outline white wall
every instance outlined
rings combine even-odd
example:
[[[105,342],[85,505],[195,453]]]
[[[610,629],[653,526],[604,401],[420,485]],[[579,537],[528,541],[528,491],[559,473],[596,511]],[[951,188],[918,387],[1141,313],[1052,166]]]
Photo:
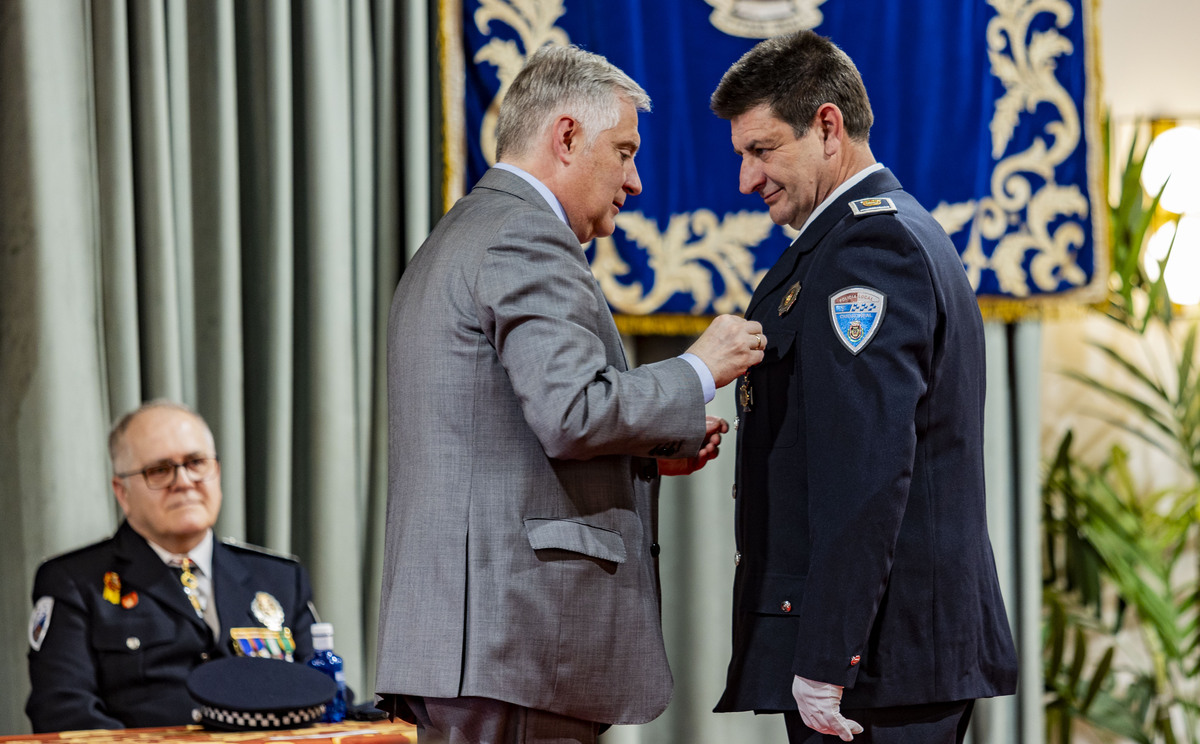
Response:
[[[1101,63],[1104,90],[1103,97],[1116,118],[1177,116],[1187,118],[1200,117],[1200,41],[1196,38],[1200,25],[1200,3],[1196,0],[1098,0],[1100,4],[1099,18]]]

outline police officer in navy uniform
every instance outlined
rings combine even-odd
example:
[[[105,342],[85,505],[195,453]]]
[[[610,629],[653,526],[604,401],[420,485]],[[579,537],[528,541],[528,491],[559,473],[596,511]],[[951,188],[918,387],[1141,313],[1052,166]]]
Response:
[[[204,661],[236,654],[234,637],[243,637],[242,652],[304,661],[311,653],[311,590],[305,570],[296,560],[256,548],[213,540],[213,529],[221,504],[220,469],[211,432],[200,416],[181,404],[153,400],[121,418],[110,433],[109,444],[114,472],[112,488],[126,518],[112,538],[47,561],[38,569],[33,590],[34,610],[29,627],[29,668],[32,687],[26,710],[35,732],[83,729],[190,725],[196,705],[185,688],[188,674]]]
[[[983,462],[984,344],[982,318],[959,256],[942,228],[873,157],[867,141],[873,118],[863,82],[851,60],[826,38],[806,31],[761,42],[728,70],[711,98],[712,110],[731,123],[732,143],[741,160],[740,191],[761,195],[775,223],[796,228],[800,234],[758,285],[745,316],[762,324],[765,359],[737,384],[736,561],[732,658],[718,711],[782,712],[791,744],[845,741],[916,744],[962,742],[975,698],[1013,694],[1017,678],[1016,655],[1002,600],[986,523]]]

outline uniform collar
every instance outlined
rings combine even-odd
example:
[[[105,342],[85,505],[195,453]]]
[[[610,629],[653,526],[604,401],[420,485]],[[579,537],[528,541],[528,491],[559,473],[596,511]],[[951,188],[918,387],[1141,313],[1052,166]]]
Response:
[[[213,532],[211,528],[206,533],[201,542],[185,555],[173,553],[160,546],[148,538],[146,542],[167,565],[185,557],[191,560],[205,576],[213,577]]]
[[[833,191],[814,209],[800,229],[799,234],[803,233],[826,208],[837,200],[841,195],[873,173],[883,169],[883,164],[877,162],[862,169],[842,183]]]

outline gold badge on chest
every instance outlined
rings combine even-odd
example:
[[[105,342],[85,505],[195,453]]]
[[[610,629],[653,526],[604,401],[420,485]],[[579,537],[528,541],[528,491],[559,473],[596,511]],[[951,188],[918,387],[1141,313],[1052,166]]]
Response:
[[[277,631],[282,629],[285,618],[283,608],[276,598],[266,592],[258,591],[251,605],[251,614],[266,627]]]
[[[798,281],[790,287],[780,303],[778,309],[779,316],[783,316],[791,309],[797,298],[802,288],[801,282]]]

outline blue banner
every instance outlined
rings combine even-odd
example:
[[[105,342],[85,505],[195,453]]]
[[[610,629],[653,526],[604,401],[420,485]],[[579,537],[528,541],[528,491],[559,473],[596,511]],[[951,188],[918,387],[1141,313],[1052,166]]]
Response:
[[[605,56],[639,82],[653,98],[654,112],[640,116],[642,147],[637,159],[644,193],[629,200],[613,237],[594,241],[587,251],[594,270],[617,316],[707,315],[744,310],[758,281],[791,241],[790,231],[772,224],[760,197],[737,192],[739,160],[731,148],[729,124],[709,112],[708,101],[724,70],[759,40],[806,27],[831,37],[859,66],[874,109],[871,150],[938,219],[959,248],[966,271],[986,312],[990,304],[1010,317],[1053,301],[1091,302],[1102,297],[1107,269],[1103,222],[1092,0],[951,0],[865,3],[842,0],[443,0],[463,4],[442,11],[462,24],[455,31],[465,65],[462,89],[448,88],[450,120],[460,105],[465,164],[447,163],[469,188],[492,162],[496,109],[528,53],[545,43],[572,43]]]

